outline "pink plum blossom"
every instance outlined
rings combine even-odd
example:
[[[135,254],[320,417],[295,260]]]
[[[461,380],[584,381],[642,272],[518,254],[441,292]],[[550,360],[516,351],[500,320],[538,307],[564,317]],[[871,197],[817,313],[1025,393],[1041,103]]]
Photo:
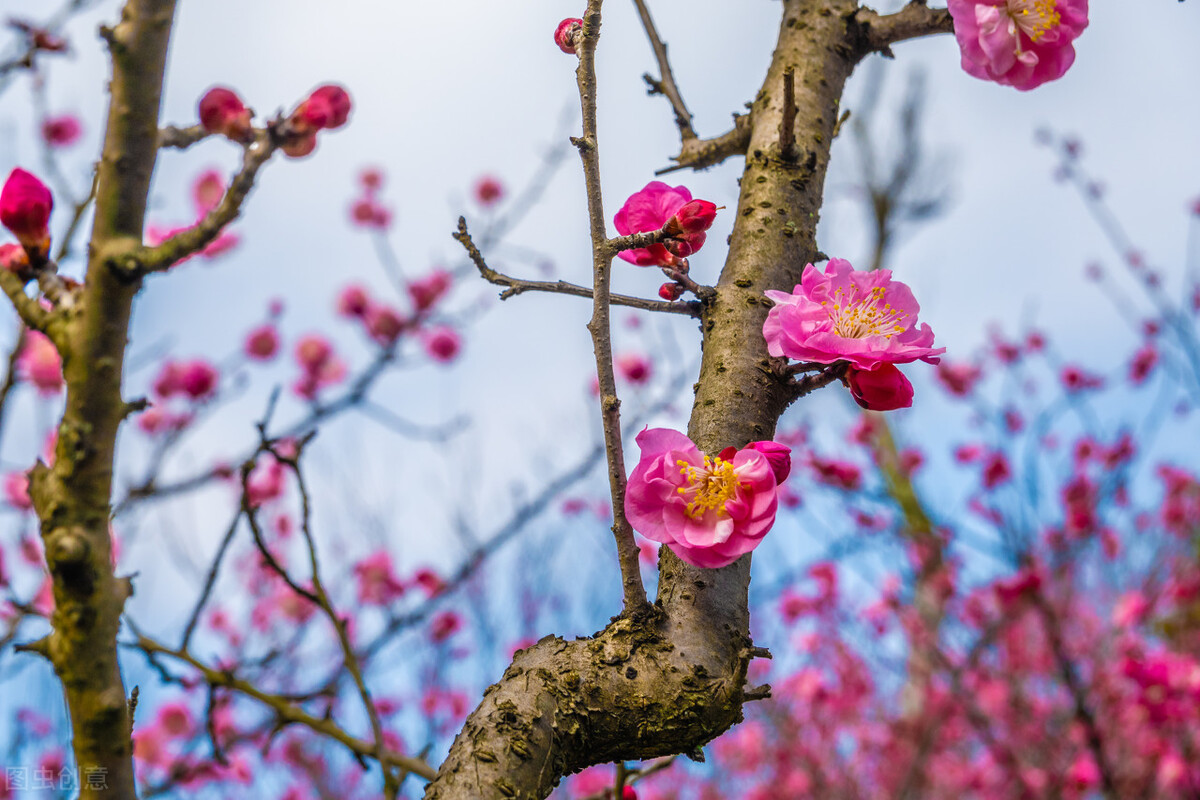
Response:
[[[717,456],[707,456],[683,433],[662,428],[644,430],[636,437],[642,455],[629,480],[624,510],[633,528],[648,539],[667,544],[678,557],[696,567],[711,568],[724,567],[755,548],[774,524],[777,505],[777,486],[775,470],[768,456],[750,446],[737,450],[729,447]]]
[[[40,394],[47,395],[57,394],[63,387],[62,360],[54,344],[42,333],[30,330],[25,335],[25,339],[17,362],[17,366],[20,376],[34,386]]]
[[[954,21],[955,34],[961,51],[963,69],[972,76],[1026,91],[1059,78],[1068,70],[1075,58],[1073,42],[1088,25],[1088,0],[948,0],[948,9]]]
[[[671,187],[660,181],[652,181],[639,191],[631,195],[614,217],[614,224],[619,234],[626,235],[661,230],[692,198],[690,191],[684,186]],[[672,266],[679,260],[662,244],[655,244],[648,247],[625,250],[618,254],[621,259],[638,266]],[[702,231],[683,234],[679,239],[687,244],[689,253],[699,250],[707,235]]]
[[[405,590],[403,584],[395,574],[390,554],[385,550],[379,550],[355,564],[353,569],[358,585],[358,602],[367,605],[386,605],[401,596]]]
[[[411,281],[406,287],[414,309],[418,312],[424,312],[433,307],[445,294],[451,287],[453,279],[451,274],[445,270],[438,268],[423,278]]]
[[[455,330],[446,326],[438,326],[422,333],[422,342],[428,355],[437,362],[448,363],[455,359],[461,348],[461,339]]]
[[[473,190],[476,201],[481,205],[488,207],[494,206],[502,199],[505,193],[505,188],[498,178],[489,175],[485,175],[478,179],[475,184]]]
[[[42,123],[41,133],[44,141],[52,147],[66,147],[76,143],[82,134],[82,125],[78,117],[72,114],[64,114],[57,116],[45,118]]]
[[[244,346],[245,353],[251,359],[263,361],[271,359],[277,354],[280,344],[278,333],[274,325],[268,323],[254,329],[247,335]]]
[[[617,373],[626,381],[635,385],[645,385],[650,379],[653,372],[652,362],[644,354],[631,352],[618,355],[614,360],[614,366]]]
[[[3,489],[6,501],[10,506],[23,511],[32,510],[32,502],[29,496],[29,475],[25,472],[10,472],[5,475],[3,481]]]
[[[891,278],[891,271],[884,269],[868,272],[857,271],[844,259],[830,259],[823,274],[812,264],[806,265],[801,281],[792,293],[769,290],[764,294],[774,302],[763,328],[770,356],[783,356],[800,361],[830,364],[844,360],[860,370],[873,370],[883,364],[907,363],[920,359],[934,364],[946,348],[933,348],[933,333],[926,322],[917,327],[919,307],[908,286]]]

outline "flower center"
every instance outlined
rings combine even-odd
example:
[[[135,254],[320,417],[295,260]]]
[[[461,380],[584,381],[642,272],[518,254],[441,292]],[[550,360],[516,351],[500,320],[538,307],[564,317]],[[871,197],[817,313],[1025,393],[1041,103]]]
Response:
[[[1016,24],[1033,42],[1037,42],[1047,33],[1059,25],[1061,21],[1061,16],[1057,10],[1055,0],[1008,0],[1008,12]]]
[[[840,286],[834,293],[832,309],[827,309],[834,326],[834,331],[843,338],[863,338],[867,336],[880,335],[890,339],[893,335],[905,331],[907,326],[898,323],[909,315],[891,307],[890,303],[883,302],[885,291],[883,287],[877,287],[864,294],[859,294],[858,287],[852,287],[848,295]],[[822,301],[821,305],[828,306],[830,301]]]
[[[705,456],[703,466],[697,466],[681,459],[676,461],[688,485],[677,489],[687,500],[687,514],[694,519],[699,519],[710,510],[715,511],[720,515],[726,515],[725,503],[736,496],[738,482],[733,464],[718,457]]]

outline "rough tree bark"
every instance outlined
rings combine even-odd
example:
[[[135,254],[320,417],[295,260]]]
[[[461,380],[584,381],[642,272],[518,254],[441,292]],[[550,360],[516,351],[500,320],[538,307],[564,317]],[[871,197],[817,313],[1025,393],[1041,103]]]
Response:
[[[765,653],[751,646],[747,598],[751,556],[716,571],[690,567],[662,547],[658,598],[653,607],[621,616],[592,638],[569,641],[550,636],[521,652],[468,719],[425,797],[431,800],[507,800],[511,798],[545,798],[562,776],[593,764],[692,752],[742,719],[743,703],[764,696],[764,690],[744,687],[749,659]],[[951,30],[949,16],[916,2],[888,18],[858,7],[856,0],[785,0],[777,45],[768,73],[748,115],[749,135],[735,226],[715,296],[705,300],[702,317],[703,358],[688,435],[707,453],[773,437],[777,420],[795,395],[781,367],[768,357],[761,329],[768,309],[764,289],[792,289],[806,263],[819,259],[815,237],[829,155],[845,82],[859,59],[902,39]],[[795,158],[787,158],[780,148],[784,72],[791,70],[795,79]]]
[[[120,279],[114,265],[141,245],[146,203],[156,158],[162,81],[175,5],[174,0],[129,0],[117,25],[103,31],[112,55],[111,99],[104,148],[98,168],[96,207],[85,284],[47,316],[44,326],[60,350],[67,389],[66,405],[51,467],[40,463],[32,471],[30,493],[39,518],[55,601],[51,635],[24,648],[48,657],[63,685],[72,725],[73,747],[83,800],[124,800],[136,797],[131,744],[132,713],[121,676],[116,640],[124,603],[133,590],[130,581],[114,574],[109,526],[113,464],[118,427],[133,408],[121,396],[122,369],[132,303],[140,284]]]

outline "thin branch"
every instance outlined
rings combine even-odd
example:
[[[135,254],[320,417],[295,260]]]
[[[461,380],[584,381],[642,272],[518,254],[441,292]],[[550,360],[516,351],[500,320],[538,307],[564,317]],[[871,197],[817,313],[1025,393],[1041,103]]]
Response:
[[[701,170],[717,165],[731,157],[745,154],[749,146],[751,129],[749,114],[734,114],[734,128],[714,138],[700,139],[685,139],[682,143],[679,155],[671,157],[674,165],[656,170],[656,176],[684,169]]]
[[[301,500],[301,528],[308,553],[312,582],[318,605],[334,627],[342,653],[344,667],[350,673],[369,719],[375,743],[375,755],[381,766],[384,779],[384,792],[386,800],[394,800],[398,796],[400,785],[386,758],[386,744],[379,714],[363,676],[361,666],[349,638],[344,619],[337,614],[321,577],[315,540],[311,528],[311,500],[307,485],[299,466],[300,452],[294,457],[283,461],[291,470],[295,477]]]
[[[675,115],[675,120],[683,142],[696,139],[697,135],[692,125],[692,116],[683,100],[675,81],[668,57],[667,46],[658,33],[648,8],[644,0],[633,0],[636,6],[659,67],[660,78],[656,80],[647,74],[644,79],[650,88],[650,94],[662,94],[670,102]]]
[[[610,324],[610,296],[611,262],[620,249],[614,249],[607,238],[601,186],[597,118],[595,51],[600,32],[602,0],[589,0],[584,18],[582,35],[577,47],[579,62],[576,74],[582,113],[582,136],[573,140],[580,154],[585,181],[593,258],[593,316],[587,327],[592,337],[597,368],[599,395],[607,456],[613,515],[612,529],[616,543],[622,576],[625,613],[632,613],[646,605],[646,593],[642,582],[638,548],[624,510],[626,479],[620,420],[620,403],[617,393],[613,365]]]
[[[26,282],[12,272],[6,269],[0,269],[0,287],[9,298],[22,321],[29,327],[44,333],[51,318],[51,313],[42,307],[37,300],[28,296],[25,292]]]
[[[184,150],[214,134],[206,130],[203,126],[197,124],[188,127],[166,126],[160,129],[158,141],[159,148],[170,148]]]
[[[792,402],[818,389],[843,378],[848,368],[848,362],[840,361],[825,367],[820,371],[797,380],[793,379],[789,385],[789,397]]]
[[[330,719],[313,716],[286,699],[263,691],[247,681],[238,678],[230,671],[213,669],[200,661],[188,651],[172,649],[140,633],[134,646],[149,656],[166,656],[190,666],[201,674],[206,683],[213,687],[231,689],[255,700],[272,709],[283,723],[302,725],[343,745],[358,758],[377,757],[377,749],[374,744],[363,741],[347,733]],[[383,757],[387,767],[402,769],[431,781],[437,772],[425,761],[383,749]]]
[[[264,130],[258,130],[253,143],[245,147],[241,170],[235,175],[220,202],[195,226],[176,234],[154,247],[141,249],[128,258],[131,263],[115,265],[137,275],[166,270],[185,258],[198,252],[217,239],[223,229],[240,215],[243,203],[254,185],[258,171],[273,155],[277,147],[269,133]]]
[[[490,267],[469,234],[465,219],[460,217],[458,230],[453,236],[463,246],[482,277],[492,284],[506,287],[499,297],[504,300],[528,291],[556,293],[593,299],[593,292],[591,288],[563,281],[533,281],[515,278],[499,272]],[[610,295],[610,302],[614,305],[636,308],[648,311],[678,314],[700,318],[700,304],[693,302],[666,302],[624,295]]]
[[[239,507],[225,533],[214,557],[212,564],[207,572],[204,585],[186,625],[181,642],[180,648],[186,650],[205,606],[215,585],[217,577],[225,555],[233,539],[244,511]]]

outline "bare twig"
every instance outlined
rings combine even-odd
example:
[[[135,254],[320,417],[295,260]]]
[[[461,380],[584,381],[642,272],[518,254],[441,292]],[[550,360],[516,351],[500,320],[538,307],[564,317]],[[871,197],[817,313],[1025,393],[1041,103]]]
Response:
[[[656,80],[647,74],[644,79],[650,88],[650,94],[662,94],[670,102],[675,115],[675,120],[683,142],[696,139],[697,135],[692,125],[692,116],[683,100],[675,81],[668,57],[667,46],[658,33],[648,8],[644,0],[633,0],[636,6],[659,67],[660,78]]]
[[[591,288],[563,281],[532,281],[515,278],[499,272],[488,266],[482,254],[472,240],[467,228],[465,219],[460,217],[458,230],[453,236],[463,246],[483,278],[489,282],[506,288],[500,295],[502,300],[530,291],[556,293],[593,299],[593,292]],[[623,295],[610,295],[611,304],[651,311],[678,314],[699,318],[701,304],[689,302],[668,302]]]
[[[213,135],[198,124],[187,127],[167,126],[160,129],[158,142],[160,148],[186,149],[212,135]]]

